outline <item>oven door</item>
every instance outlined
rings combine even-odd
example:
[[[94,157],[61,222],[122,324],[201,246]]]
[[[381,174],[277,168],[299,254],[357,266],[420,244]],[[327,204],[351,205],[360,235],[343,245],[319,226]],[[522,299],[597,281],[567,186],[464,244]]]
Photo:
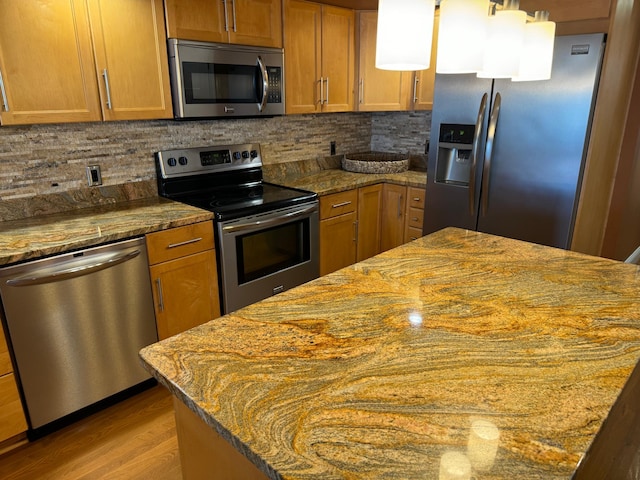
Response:
[[[219,242],[219,259],[223,309],[223,313],[228,313],[311,280],[319,276],[319,226],[318,201],[218,223],[217,232]]]
[[[170,72],[174,105],[174,115],[179,118],[204,117],[278,115],[284,114],[283,83],[283,50],[188,41],[169,39]]]

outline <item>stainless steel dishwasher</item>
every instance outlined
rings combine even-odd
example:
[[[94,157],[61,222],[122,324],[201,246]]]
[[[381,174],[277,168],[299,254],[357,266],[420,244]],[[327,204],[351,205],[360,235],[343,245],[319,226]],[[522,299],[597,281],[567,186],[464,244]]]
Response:
[[[11,345],[32,431],[79,410],[143,382],[151,378],[139,364],[138,353],[141,348],[157,341],[157,336],[145,242],[144,237],[7,267],[0,270],[0,291]]]

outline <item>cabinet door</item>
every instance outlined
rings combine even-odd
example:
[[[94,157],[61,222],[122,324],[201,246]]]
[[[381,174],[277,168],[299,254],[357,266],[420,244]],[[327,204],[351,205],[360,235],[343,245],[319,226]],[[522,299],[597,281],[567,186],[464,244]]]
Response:
[[[0,377],[0,442],[6,440],[27,430],[27,426],[22,405],[15,380],[14,375],[12,373]]]
[[[176,334],[220,316],[219,298],[215,254],[214,250],[207,250],[202,252],[155,265],[150,268],[156,313],[156,321],[160,340]]]
[[[173,116],[169,83],[166,37],[164,28],[162,0],[89,0],[90,14],[103,115],[104,120],[124,120],[170,118]]]
[[[435,13],[431,55],[430,68],[428,69],[415,72],[414,82],[413,105],[414,110],[432,110],[437,58],[437,45],[439,26],[439,19],[440,13],[438,9]]]
[[[322,17],[322,65],[321,69],[324,82],[322,86],[324,103],[322,110],[328,112],[354,111],[354,93],[355,51],[355,11],[337,7],[324,6]]]
[[[413,75],[409,72],[383,70],[375,68],[377,25],[377,12],[373,11],[359,12],[359,62],[358,71],[359,75],[358,82],[358,111],[394,111],[407,110],[409,106],[411,82]]]
[[[200,41],[219,42],[228,42],[228,35],[225,20],[225,2],[221,0],[165,0],[165,12],[168,37]]]
[[[328,219],[320,221],[320,275],[325,275],[355,263],[356,259],[356,227],[357,213],[354,211],[349,213]]]
[[[381,221],[381,251],[385,251],[396,247],[404,243],[404,235],[406,200],[406,187],[392,184],[384,184],[383,189],[383,211]]]
[[[319,82],[321,69],[321,15],[322,9],[320,5],[308,2],[296,0],[284,0],[284,31],[285,67],[285,84],[286,100],[285,105],[287,114],[315,113],[320,111],[320,86]]]
[[[281,0],[231,0],[231,14],[229,36],[229,43],[282,48],[282,11]]]
[[[358,225],[357,248],[357,261],[361,261],[376,255],[380,252],[381,224],[382,198],[382,184],[367,187],[363,187],[358,190]]]
[[[0,72],[5,89],[0,96],[0,122],[6,125],[19,124],[96,121],[101,119],[89,25],[85,3],[80,1],[60,0],[53,2],[44,0],[17,1],[13,0],[0,0]]]

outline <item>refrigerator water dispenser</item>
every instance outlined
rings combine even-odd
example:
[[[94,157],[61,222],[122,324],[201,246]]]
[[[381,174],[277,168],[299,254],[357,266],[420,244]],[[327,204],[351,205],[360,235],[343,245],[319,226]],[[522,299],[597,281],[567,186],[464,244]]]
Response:
[[[440,127],[439,138],[439,143],[436,162],[436,182],[464,186],[468,186],[470,177],[472,144],[474,134],[475,126],[471,124],[446,124],[442,123]]]

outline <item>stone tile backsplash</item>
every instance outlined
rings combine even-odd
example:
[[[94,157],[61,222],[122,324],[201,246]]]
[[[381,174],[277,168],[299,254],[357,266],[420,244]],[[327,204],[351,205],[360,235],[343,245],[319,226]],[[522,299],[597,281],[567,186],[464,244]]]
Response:
[[[26,200],[33,197],[51,194],[62,194],[69,196],[70,191],[87,189],[85,166],[100,164],[104,187],[110,187],[140,181],[146,191],[150,181],[155,182],[155,170],[153,152],[164,149],[232,143],[260,142],[265,166],[307,160],[321,161],[329,155],[330,141],[336,141],[338,155],[351,152],[374,150],[418,154],[423,153],[430,122],[430,112],[399,112],[395,113],[353,113],[289,116],[261,119],[177,121],[169,120],[19,126],[0,126],[0,202],[16,199]]]

